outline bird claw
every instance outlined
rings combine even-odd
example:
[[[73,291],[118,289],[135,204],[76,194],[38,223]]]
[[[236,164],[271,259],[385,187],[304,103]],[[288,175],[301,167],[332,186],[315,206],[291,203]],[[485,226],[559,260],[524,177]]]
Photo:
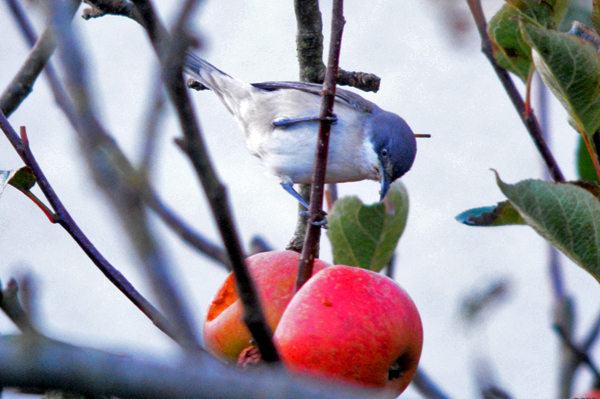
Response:
[[[308,211],[304,211],[300,212],[300,216],[310,218],[310,222],[313,225],[327,230],[328,228],[326,214],[327,216],[327,213],[321,210],[319,214],[315,217],[311,218]],[[317,220],[315,219],[320,219],[318,218],[322,218],[321,220]]]
[[[327,121],[331,122],[331,124],[337,124],[338,120],[337,116],[334,114],[330,115],[332,116],[328,116],[324,118],[323,119]]]

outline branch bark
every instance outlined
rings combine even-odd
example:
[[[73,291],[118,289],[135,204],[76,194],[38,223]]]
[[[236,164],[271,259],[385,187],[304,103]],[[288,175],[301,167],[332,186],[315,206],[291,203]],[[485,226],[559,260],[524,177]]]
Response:
[[[327,71],[323,91],[320,114],[320,122],[310,200],[309,219],[307,226],[307,232],[299,263],[295,289],[299,290],[312,274],[313,263],[317,253],[321,230],[321,226],[317,224],[324,220],[323,204],[324,188],[330,132],[332,121],[335,97],[337,73],[343,28],[345,23],[343,12],[343,0],[335,0],[333,4],[331,33]]]
[[[285,398],[304,399],[378,399],[386,396],[379,390],[370,390],[354,386],[340,385],[312,379],[293,377],[280,367],[241,371],[224,365],[209,356],[196,361],[179,362],[177,366],[139,360],[131,357],[75,346],[43,337],[34,340],[30,337],[2,335],[0,339],[0,387],[36,388],[46,390],[61,390],[78,392],[90,397],[112,397],[136,399],[277,399]]]
[[[182,74],[184,57],[191,42],[185,31],[187,20],[182,17],[189,16],[192,12],[182,13],[170,37],[179,39],[170,41],[167,31],[160,21],[151,2],[146,0],[132,0],[143,19],[143,24],[162,64],[165,86],[174,105],[182,128],[183,138],[176,140],[177,144],[188,157],[201,183],[210,205],[213,216],[216,222],[229,257],[236,280],[239,295],[244,307],[244,320],[248,327],[264,360],[268,362],[276,362],[280,360],[272,340],[272,332],[267,324],[254,283],[246,266],[245,257],[230,208],[226,188],[220,181],[214,168],[204,142],[197,120]]]
[[[129,184],[129,179],[135,180],[136,175],[128,161],[119,150],[113,138],[109,135],[95,115],[92,99],[88,92],[87,69],[78,42],[74,37],[70,25],[70,21],[65,12],[63,3],[55,1],[49,5],[48,13],[60,50],[60,58],[65,69],[66,86],[72,100],[69,107],[72,109],[71,122],[79,136],[81,147],[97,184],[111,201],[114,208],[118,213],[125,229],[140,259],[163,310],[172,324],[171,329],[178,343],[190,352],[197,353],[202,350],[198,340],[187,309],[173,283],[167,259],[150,229],[141,194],[135,185]]]
[[[95,247],[75,222],[50,184],[34,156],[26,139],[21,139],[0,110],[0,127],[23,161],[33,171],[37,183],[53,209],[55,222],[62,226],[104,275],[139,309],[162,331],[173,339],[177,340],[168,320],[148,301],[130,283]]]

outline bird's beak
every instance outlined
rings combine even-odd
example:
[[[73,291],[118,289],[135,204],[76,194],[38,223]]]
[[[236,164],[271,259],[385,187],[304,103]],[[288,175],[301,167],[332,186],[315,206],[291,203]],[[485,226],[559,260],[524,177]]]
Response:
[[[389,188],[391,183],[389,179],[384,172],[382,179],[380,194],[380,201],[384,201],[383,200]]]

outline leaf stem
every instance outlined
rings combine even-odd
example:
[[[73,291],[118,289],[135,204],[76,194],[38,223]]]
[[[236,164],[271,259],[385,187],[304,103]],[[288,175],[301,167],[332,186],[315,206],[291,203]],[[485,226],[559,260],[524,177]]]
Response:
[[[554,182],[563,182],[565,179],[552,153],[549,148],[545,139],[541,128],[532,110],[528,112],[525,103],[506,69],[502,68],[496,61],[493,52],[491,42],[487,33],[487,23],[483,11],[480,0],[467,0],[468,4],[477,26],[482,42],[482,51],[490,62],[513,104],[536,146],[546,165]]]
[[[582,137],[583,137],[586,148],[589,154],[594,166],[594,168],[599,179],[600,181],[600,165],[596,151],[594,148],[594,145],[590,142],[589,138],[586,133],[581,133]],[[597,134],[599,133],[594,133]]]

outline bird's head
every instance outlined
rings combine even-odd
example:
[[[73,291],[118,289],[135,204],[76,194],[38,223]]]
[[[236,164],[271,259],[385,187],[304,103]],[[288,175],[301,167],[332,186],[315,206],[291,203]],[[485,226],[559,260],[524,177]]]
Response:
[[[411,167],[414,161],[416,154],[416,139],[414,134],[406,122],[402,118],[395,114],[376,108],[373,112],[371,121],[370,138],[379,161],[381,173],[381,195],[380,200],[383,200],[391,184],[407,172]]]

